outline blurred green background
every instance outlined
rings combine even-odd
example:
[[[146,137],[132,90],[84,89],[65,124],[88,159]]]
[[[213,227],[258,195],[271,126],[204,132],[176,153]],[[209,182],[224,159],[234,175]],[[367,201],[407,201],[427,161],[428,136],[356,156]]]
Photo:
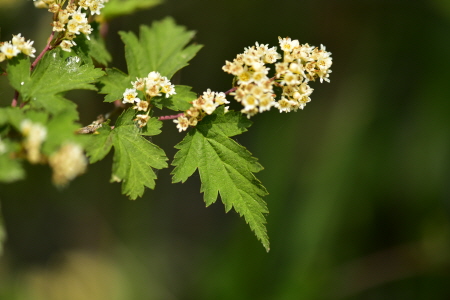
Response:
[[[267,253],[241,218],[234,211],[225,215],[223,205],[217,203],[205,209],[197,175],[183,184],[171,185],[170,169],[160,170],[156,190],[146,192],[142,199],[131,201],[120,195],[120,184],[109,184],[111,158],[89,167],[88,173],[77,179],[67,189],[59,190],[52,186],[48,167],[28,166],[28,180],[0,186],[0,200],[8,237],[0,264],[0,299],[66,300],[185,299],[450,299],[450,34],[450,0],[358,0],[199,1],[168,0],[160,6],[115,20],[110,24],[108,48],[114,55],[113,65],[125,70],[122,44],[116,32],[120,30],[137,32],[139,26],[170,15],[180,24],[198,32],[194,41],[206,46],[176,78],[177,83],[189,85],[198,93],[210,88],[216,92],[230,89],[231,76],[221,71],[222,64],[256,42],[277,45],[277,36],[288,36],[317,46],[323,43],[333,54],[331,84],[315,83],[311,102],[304,111],[284,115],[274,111],[255,116],[251,130],[235,139],[254,154],[265,168],[258,176],[271,194],[265,198],[269,207],[268,228],[272,250]],[[39,52],[50,32],[50,13],[34,8],[31,1],[0,0],[1,40],[8,40],[18,32],[34,42]],[[110,109],[109,104],[102,103],[102,97],[90,92],[74,92],[68,95],[79,104],[82,124],[89,124],[97,115]],[[152,139],[173,159],[173,146],[183,138],[169,121],[163,125],[163,134]],[[0,106],[7,106],[13,94],[4,77],[0,79]]]

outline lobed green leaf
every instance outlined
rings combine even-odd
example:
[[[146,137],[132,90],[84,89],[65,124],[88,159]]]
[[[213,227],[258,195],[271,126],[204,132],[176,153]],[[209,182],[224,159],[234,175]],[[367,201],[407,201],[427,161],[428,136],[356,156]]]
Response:
[[[252,123],[239,113],[229,112],[225,114],[223,108],[219,108],[211,115],[204,118],[195,129],[189,132],[182,142],[174,147],[180,150],[176,153],[173,163],[175,167],[173,171],[173,182],[184,182],[198,169],[201,181],[201,190],[204,194],[204,200],[207,206],[215,202],[219,194],[227,212],[233,207],[246,221],[268,252],[269,242],[265,224],[264,214],[268,213],[267,207],[262,197],[267,195],[267,191],[253,173],[259,172],[263,168],[245,147],[240,145],[230,138],[247,130]]]
[[[139,37],[131,32],[119,32],[120,35],[125,45],[125,56],[127,64],[128,75],[117,69],[106,69],[106,76],[102,77],[97,85],[99,87],[100,93],[105,94],[105,102],[112,102],[122,98],[124,92],[127,88],[131,88],[131,82],[139,78],[146,77],[151,71],[156,71],[170,79],[177,71],[188,65],[188,63],[202,47],[201,45],[187,45],[196,33],[193,31],[188,31],[182,26],[176,25],[173,19],[167,18],[159,22],[154,22],[151,27],[141,25]],[[154,99],[153,103],[157,108],[167,107],[173,110],[182,111],[188,109],[190,106],[189,102],[196,98],[196,94],[190,91],[190,88],[186,86],[176,86],[176,90],[177,94],[169,98],[158,97]]]
[[[108,154],[112,147],[114,147],[114,154],[111,181],[122,182],[122,193],[126,195],[131,199],[135,199],[142,196],[146,187],[153,189],[155,186],[156,173],[153,169],[161,169],[167,167],[167,158],[163,150],[143,137],[143,135],[152,135],[160,133],[161,122],[154,118],[149,121],[144,132],[136,126],[133,120],[136,112],[132,109],[127,109],[118,119],[113,129],[110,128],[109,123],[105,123],[99,128],[98,133],[91,136],[91,140],[87,148],[87,152],[92,164],[101,159]]]
[[[76,56],[72,56],[65,59],[60,55],[60,49],[56,49],[47,53],[38,64],[31,76],[29,74],[29,69],[26,77],[26,67],[30,68],[28,58],[18,59],[17,63],[8,64],[8,76],[11,84],[21,95],[24,101],[29,101],[31,107],[38,108],[43,108],[53,114],[56,114],[65,110],[69,110],[76,114],[76,105],[62,96],[62,93],[70,90],[81,89],[95,90],[96,88],[92,84],[105,73],[101,70],[96,68],[91,64],[83,64],[81,59]]]
[[[140,77],[145,77],[150,71],[156,71],[170,79],[177,71],[188,65],[188,63],[202,47],[201,45],[187,45],[195,35],[195,31],[187,31],[184,26],[176,25],[175,21],[171,18],[167,18],[161,21],[153,23],[151,28],[142,24],[140,28],[140,39],[133,32],[119,32],[120,35],[125,45],[125,55],[128,67],[128,71],[131,78]]]

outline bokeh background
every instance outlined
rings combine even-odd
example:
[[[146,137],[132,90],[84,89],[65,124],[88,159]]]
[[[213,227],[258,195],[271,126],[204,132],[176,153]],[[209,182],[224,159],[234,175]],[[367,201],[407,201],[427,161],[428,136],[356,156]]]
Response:
[[[234,211],[226,214],[220,202],[205,209],[197,175],[183,184],[171,185],[170,169],[160,170],[156,190],[147,191],[142,199],[131,201],[120,195],[120,184],[109,184],[111,157],[90,167],[88,173],[78,178],[66,189],[58,190],[51,183],[48,167],[30,166],[26,180],[0,187],[2,213],[8,237],[0,263],[0,299],[66,300],[181,299],[450,299],[450,28],[450,2],[446,0],[350,0],[206,1],[169,0],[155,8],[117,19],[110,24],[108,48],[114,56],[113,64],[124,70],[123,46],[116,32],[120,30],[137,32],[139,26],[170,15],[180,24],[198,32],[194,41],[206,46],[176,78],[177,83],[191,85],[198,94],[207,89],[226,92],[231,86],[231,76],[221,71],[222,64],[256,42],[277,45],[277,36],[288,36],[315,45],[324,44],[333,55],[331,83],[315,83],[312,99],[303,112],[280,114],[274,110],[254,117],[251,130],[235,139],[258,157],[265,170],[257,175],[271,194],[265,198],[271,211],[267,218],[272,251],[267,253],[241,218]],[[50,13],[33,8],[32,1],[0,0],[1,41],[19,32],[34,41],[39,52],[50,32]],[[90,92],[73,92],[68,95],[78,103],[83,124],[89,124],[97,115],[110,109],[109,104],[102,103],[102,97]],[[152,139],[172,158],[175,152],[173,146],[183,138],[169,121],[163,128],[163,134]],[[0,81],[0,105],[7,106],[13,96],[4,77]]]

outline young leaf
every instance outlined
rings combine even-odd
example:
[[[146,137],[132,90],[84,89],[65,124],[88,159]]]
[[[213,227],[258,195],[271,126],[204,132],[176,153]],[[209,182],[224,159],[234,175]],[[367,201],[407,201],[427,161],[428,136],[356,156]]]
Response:
[[[140,44],[136,45],[130,37],[131,32],[128,34],[121,32],[122,38],[126,45],[129,40],[132,44],[128,45],[128,49],[139,46],[141,51],[146,55],[143,57],[136,56],[138,67],[150,68],[150,71],[156,71],[160,72],[162,76],[165,76],[170,79],[177,71],[188,65],[188,63],[203,46],[194,44],[185,47],[195,35],[195,31],[186,31],[185,27],[176,25],[172,18],[165,18],[164,20],[152,23],[152,28],[145,26],[140,26]],[[145,72],[141,77],[147,75]],[[129,56],[134,53],[128,53]]]
[[[30,77],[28,68],[27,75],[24,65],[29,66],[28,58],[18,59],[17,64],[8,64],[8,72],[11,85],[22,95],[23,101],[28,101],[32,107],[39,108],[43,108],[53,114],[66,110],[71,110],[75,113],[76,105],[62,96],[63,92],[76,89],[86,89],[95,90],[94,86],[90,84],[94,82],[105,73],[99,69],[95,69],[93,65],[87,64],[83,64],[80,58],[74,56],[64,59],[61,57],[59,48],[48,52],[38,64]]]
[[[196,33],[192,31],[186,31],[185,27],[176,25],[172,18],[167,18],[159,22],[154,22],[151,28],[144,26],[140,26],[140,35],[138,38],[133,32],[120,32],[121,37],[125,45],[125,55],[128,71],[128,75],[116,69],[106,69],[107,76],[102,77],[98,85],[100,89],[100,93],[107,94],[105,101],[110,102],[121,99],[126,88],[131,88],[131,81],[136,80],[136,77],[142,78],[147,76],[151,71],[156,71],[170,79],[175,72],[188,65],[188,61],[192,59],[202,46],[200,45],[187,45]]]
[[[126,88],[131,88],[131,80],[130,76],[115,68],[106,69],[106,76],[102,77],[97,85],[99,89],[101,94],[106,94],[104,101],[107,102],[113,102],[123,98],[123,94]]]
[[[91,141],[87,148],[88,155],[92,163],[102,159],[108,154],[112,147],[114,147],[114,155],[111,181],[122,181],[122,193],[128,196],[132,200],[142,196],[146,187],[153,189],[155,185],[156,174],[153,169],[161,169],[167,167],[167,157],[162,149],[145,139],[139,129],[133,121],[135,113],[134,109],[127,109],[118,119],[113,129],[106,123],[98,130],[98,134],[91,135]],[[162,126],[161,121],[154,120],[148,121],[147,126],[151,127],[146,130],[145,135],[149,135],[159,132],[159,128]]]
[[[246,221],[268,252],[269,244],[266,228],[264,214],[268,212],[266,205],[262,198],[267,192],[263,185],[253,174],[263,169],[256,158],[252,157],[250,152],[230,138],[243,132],[251,125],[250,121],[239,113],[231,112],[224,114],[223,108],[219,108],[211,115],[204,118],[175,148],[179,149],[172,163],[175,167],[173,171],[173,182],[183,182],[198,169],[202,183],[201,190],[204,194],[204,200],[208,206],[216,201],[219,193],[227,213],[233,207]]]

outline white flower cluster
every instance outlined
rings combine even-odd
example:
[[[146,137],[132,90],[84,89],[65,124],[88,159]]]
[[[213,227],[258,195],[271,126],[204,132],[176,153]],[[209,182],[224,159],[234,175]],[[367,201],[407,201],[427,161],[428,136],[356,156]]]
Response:
[[[34,41],[28,40],[26,42],[24,36],[23,38],[20,33],[17,35],[13,35],[12,41],[4,42],[0,42],[0,63],[6,59],[10,59],[16,56],[20,53],[24,53],[26,55],[31,57],[35,57],[34,52],[35,54],[36,50],[33,46]]]
[[[55,185],[63,186],[76,177],[84,173],[86,169],[87,165],[87,160],[83,152],[83,148],[77,144],[73,143],[66,143],[56,152],[49,157],[49,164],[53,170],[53,174],[52,178]]]
[[[136,82],[131,82],[133,88],[127,88],[123,94],[123,103],[134,103],[133,109],[140,111],[146,112],[146,114],[138,114],[135,119],[140,127],[145,126],[150,118],[149,113],[150,102],[153,97],[165,95],[166,99],[172,95],[176,94],[175,87],[165,76],[161,76],[159,72],[151,71],[146,78],[136,78]],[[139,94],[143,95],[143,99],[138,98]]]
[[[267,77],[270,69],[265,65],[276,62],[281,56],[277,52],[276,47],[270,47],[267,45],[255,43],[257,45],[245,49],[244,53],[240,54],[231,62],[227,61],[222,69],[226,72],[236,76],[238,86],[232,95],[235,95],[235,99],[245,107],[241,110],[249,117],[261,112],[268,110],[273,106],[275,101],[273,87],[273,79]]]
[[[174,121],[177,125],[179,132],[184,131],[190,126],[196,126],[198,122],[206,115],[212,114],[219,105],[229,104],[229,100],[227,102],[225,93],[221,92],[213,92],[209,89],[205,92],[202,93],[204,94],[192,102],[192,107]],[[225,108],[228,109],[228,107]]]
[[[237,86],[232,94],[244,107],[241,112],[250,117],[257,113],[270,110],[273,105],[281,112],[288,112],[292,110],[303,109],[306,103],[310,101],[309,97],[313,90],[307,83],[318,79],[328,81],[332,61],[330,52],[326,52],[323,46],[319,49],[306,44],[302,45],[296,40],[288,38],[279,38],[279,44],[284,53],[282,62],[275,64],[275,76],[269,78],[268,74],[270,69],[265,65],[275,63],[281,56],[274,47],[270,48],[266,45],[256,43],[256,45],[245,49],[244,53],[240,54],[231,62],[227,61],[223,67],[224,71],[236,76]],[[274,87],[280,87],[281,98],[277,100]]]
[[[71,47],[77,44],[72,40],[82,32],[89,39],[89,35],[92,31],[87,15],[89,10],[90,16],[96,15],[100,15],[100,11],[109,0],[87,0],[69,1],[65,8],[63,10],[63,6],[66,0],[35,0],[35,6],[41,8],[48,8],[48,10],[54,14],[53,31],[59,33],[57,40],[60,41],[59,45],[64,51],[71,52]]]
[[[28,160],[32,163],[38,163],[42,160],[42,156],[40,150],[42,144],[45,140],[47,136],[47,128],[39,123],[33,123],[30,119],[26,119],[21,122],[20,126],[22,134],[25,136],[24,145],[27,155]]]

